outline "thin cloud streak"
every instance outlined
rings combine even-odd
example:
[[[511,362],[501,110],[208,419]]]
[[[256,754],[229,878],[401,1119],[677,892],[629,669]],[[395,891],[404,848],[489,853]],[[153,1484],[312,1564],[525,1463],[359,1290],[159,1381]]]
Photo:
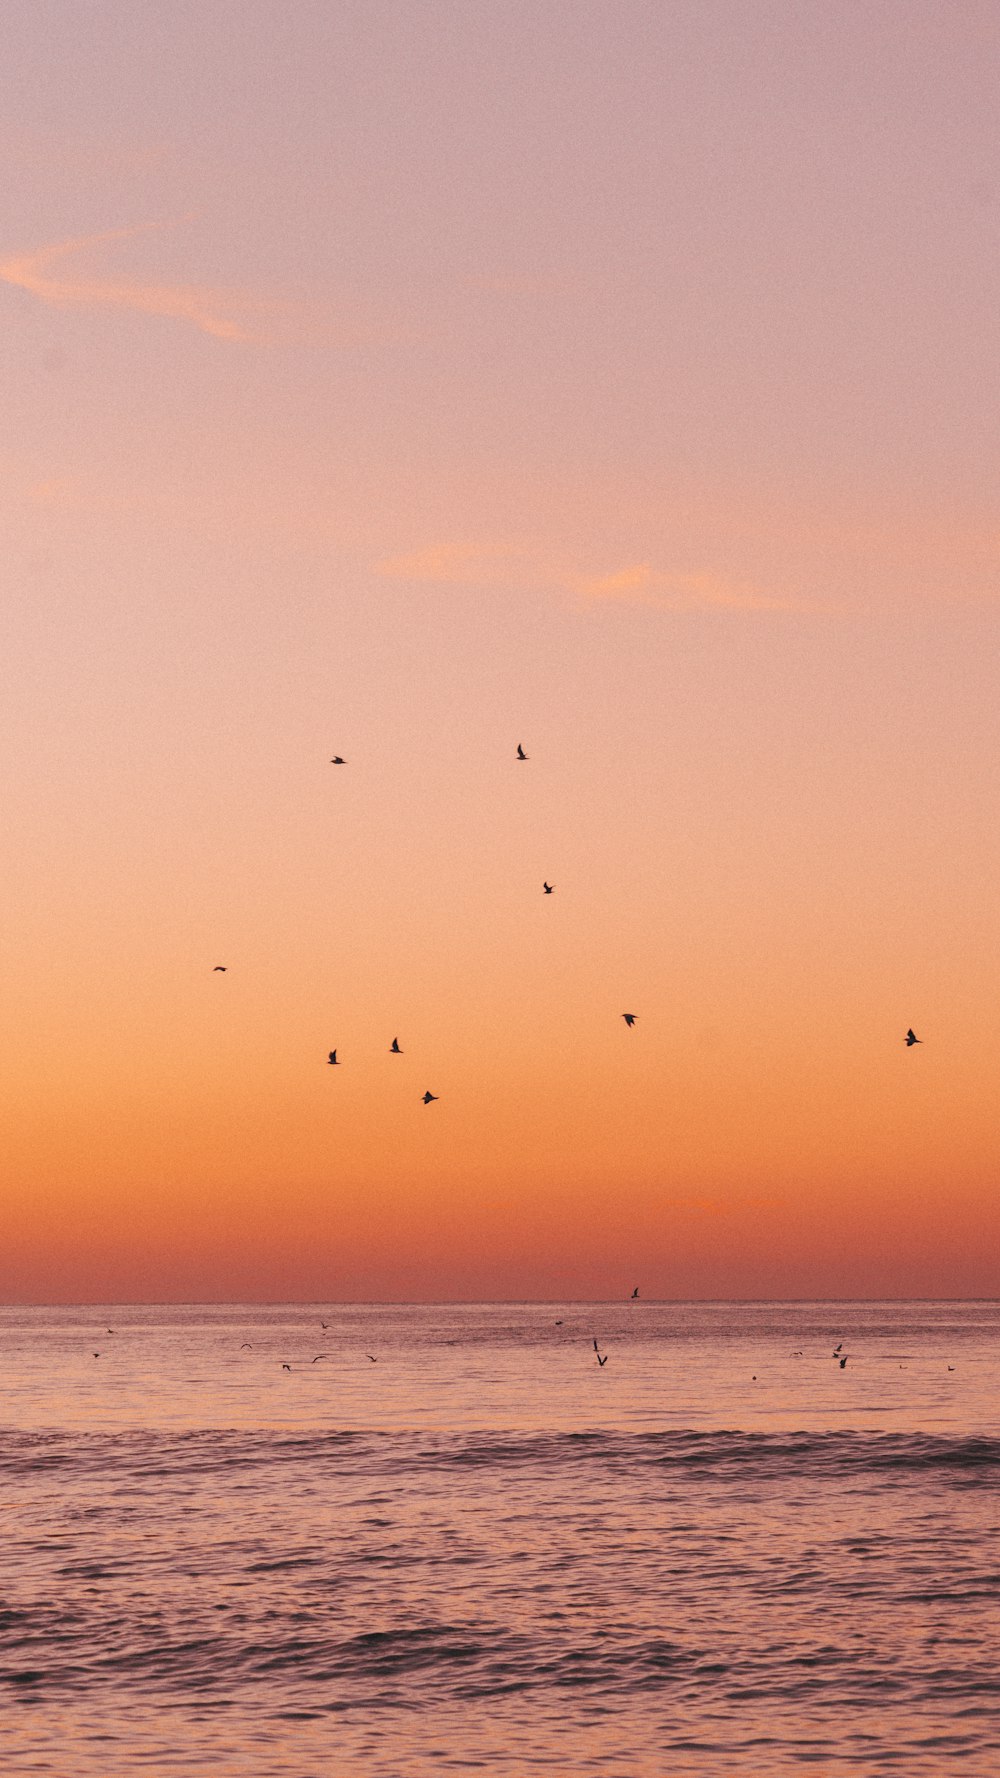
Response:
[[[753,584],[705,572],[692,574],[661,571],[644,562],[598,577],[555,568],[527,549],[472,543],[444,542],[372,563],[372,571],[383,577],[443,586],[497,585],[510,589],[561,589],[586,606],[607,603],[642,606],[673,612],[792,612],[817,611],[817,605],[767,593]]]
[[[650,563],[640,563],[601,577],[577,577],[570,583],[571,589],[589,603],[611,602],[642,605],[675,612],[705,611],[710,610],[740,612],[792,612],[816,609],[803,602],[769,594],[751,584],[707,573],[674,573],[655,570]]]
[[[54,243],[0,263],[0,280],[37,297],[42,302],[55,307],[112,307],[187,322],[203,334],[231,343],[266,344],[260,323],[279,314],[281,304],[237,292],[196,285],[162,285],[133,283],[72,274],[59,273],[65,262],[86,251],[169,226],[162,223],[148,223]]]

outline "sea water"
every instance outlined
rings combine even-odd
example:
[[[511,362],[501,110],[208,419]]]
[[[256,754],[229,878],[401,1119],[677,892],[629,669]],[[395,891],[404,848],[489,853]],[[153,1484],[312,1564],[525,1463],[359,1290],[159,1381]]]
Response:
[[[1000,1308],[996,1303],[654,1303],[23,1308],[0,1310],[0,1770],[83,1778],[139,1773],[190,1778],[425,1778],[443,1772],[661,1777],[810,1774],[1000,1774],[1000,1431],[997,1402]]]

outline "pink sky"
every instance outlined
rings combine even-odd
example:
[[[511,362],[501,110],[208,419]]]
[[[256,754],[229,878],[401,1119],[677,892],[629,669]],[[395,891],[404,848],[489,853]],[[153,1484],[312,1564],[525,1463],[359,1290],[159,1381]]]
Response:
[[[647,1295],[993,1294],[997,1276],[997,256],[1000,15],[987,4],[686,4],[234,3],[86,6],[11,0],[4,21],[0,501],[5,537],[0,748],[5,834],[0,1109],[12,1171],[0,1205],[0,1298],[617,1295],[641,1264]]]

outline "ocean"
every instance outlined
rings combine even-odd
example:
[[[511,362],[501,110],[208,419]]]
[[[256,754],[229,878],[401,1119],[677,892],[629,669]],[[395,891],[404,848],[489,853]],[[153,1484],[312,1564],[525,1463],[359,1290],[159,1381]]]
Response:
[[[1000,1306],[996,1302],[663,1303],[13,1308],[0,1310],[4,1397],[0,1417],[0,1764],[7,1777],[114,1778],[118,1773],[239,1778],[422,1778],[446,1772],[624,1778],[871,1774],[995,1778],[1000,1771],[1000,1430],[997,1419]]]

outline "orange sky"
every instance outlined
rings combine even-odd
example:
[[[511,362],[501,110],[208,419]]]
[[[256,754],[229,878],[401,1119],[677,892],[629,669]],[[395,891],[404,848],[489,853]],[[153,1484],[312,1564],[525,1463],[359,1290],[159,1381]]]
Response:
[[[9,186],[0,239],[0,447],[3,878],[0,1295],[5,1300],[595,1296],[743,1296],[995,1294],[998,1256],[996,388],[997,10],[974,3],[819,6],[521,0],[496,12],[451,1],[176,4],[142,13],[116,0],[82,22],[58,0],[12,0],[0,130]]]

